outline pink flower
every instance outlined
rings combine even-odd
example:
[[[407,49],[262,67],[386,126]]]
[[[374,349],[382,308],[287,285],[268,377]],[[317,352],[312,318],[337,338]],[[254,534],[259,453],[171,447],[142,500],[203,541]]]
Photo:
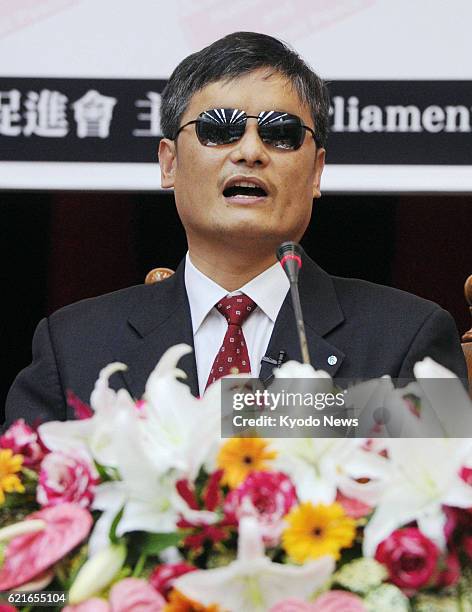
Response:
[[[456,543],[464,533],[472,533],[472,512],[467,509],[457,508],[456,507],[444,506],[443,509],[446,516],[446,521],[444,529],[444,532],[449,545]]]
[[[446,523],[444,528],[444,532],[447,540],[449,549],[456,552],[462,548],[468,557],[472,560],[472,512],[466,509],[445,506],[444,511],[446,515]]]
[[[66,606],[63,610],[63,612],[111,612],[111,608],[108,602],[103,599],[96,597],[94,597],[83,602],[79,604]]]
[[[344,510],[348,516],[355,519],[362,518],[368,515],[372,511],[371,507],[356,499],[347,497],[338,491],[337,494],[336,501],[342,505]]]
[[[446,539],[448,543],[452,540],[455,534],[457,526],[458,526],[460,519],[458,514],[460,510],[456,508],[447,506],[443,506],[443,510],[446,517],[444,528],[444,534]]]
[[[98,484],[98,475],[94,467],[88,459],[78,454],[74,456],[64,454],[60,452],[54,452],[47,455],[42,462],[37,490],[37,502],[42,506],[51,506],[67,502],[76,503],[83,507],[88,507],[93,499],[96,485]]]
[[[468,557],[471,562],[472,560],[472,535],[465,535],[462,540],[462,544],[464,551]]]
[[[23,464],[27,467],[34,467],[41,461],[45,453],[37,432],[24,422],[25,420],[21,418],[14,422],[0,438],[0,446],[3,448],[10,448],[14,454],[21,454],[24,458]]]
[[[156,567],[151,574],[149,578],[149,581],[153,588],[166,598],[171,589],[176,578],[189,572],[197,570],[197,568],[187,563],[175,563],[173,564],[163,564]]]
[[[436,580],[436,586],[441,588],[455,585],[459,580],[461,576],[461,568],[458,556],[455,552],[449,552],[446,557],[444,561],[445,567],[440,571],[438,576]]]
[[[311,604],[299,599],[295,598],[289,598],[279,602],[270,608],[269,612],[313,612],[313,607]]]
[[[43,530],[15,537],[8,544],[5,550],[5,558],[0,570],[0,591],[7,591],[30,581],[66,555],[87,537],[92,526],[92,517],[89,511],[75,504],[63,504],[52,507],[45,508],[26,517],[26,520],[35,519],[41,519],[47,524]]]
[[[472,486],[472,467],[463,467],[461,470],[460,475],[463,480],[468,484]]]
[[[311,608],[312,612],[367,612],[367,610],[363,603],[362,599],[354,594],[338,590],[332,590],[323,594],[316,599]]]
[[[279,541],[284,525],[283,518],[297,502],[295,487],[287,476],[280,472],[252,472],[241,485],[229,493],[224,504],[224,510],[228,518],[237,521],[243,516],[254,516],[258,521],[265,544],[269,546],[275,546]]]
[[[162,595],[157,592],[146,580],[135,578],[126,578],[115,584],[111,590],[109,599],[111,606],[111,612],[159,612],[164,609],[166,601]]]
[[[108,602],[103,599],[94,597],[79,604],[68,606],[64,608],[64,612],[162,612],[167,602],[146,580],[135,578],[127,578],[120,581],[113,586],[110,592]]]
[[[395,531],[378,546],[375,556],[376,560],[385,565],[389,573],[389,580],[411,596],[416,590],[428,584],[431,580],[436,571],[439,555],[439,551],[435,544],[421,533],[417,527],[409,527]]]
[[[0,612],[18,612],[18,610],[17,608],[13,606],[8,604],[0,603]]]
[[[62,612],[162,612],[167,602],[146,580],[134,578],[127,578],[120,581],[113,586],[110,592],[109,601],[95,597],[85,601],[79,604],[66,606]]]

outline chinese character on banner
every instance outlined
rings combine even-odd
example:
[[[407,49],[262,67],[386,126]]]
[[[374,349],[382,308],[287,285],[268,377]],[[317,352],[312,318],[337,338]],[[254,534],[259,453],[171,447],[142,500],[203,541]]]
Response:
[[[20,92],[15,89],[11,89],[13,90],[0,92],[0,135],[9,136],[18,136],[21,132],[21,125],[13,125],[20,121]]]
[[[39,93],[31,91],[27,94],[27,98],[25,102],[26,112],[26,124],[23,130],[24,136],[30,136],[33,134],[44,137],[65,137],[68,132],[68,123],[66,117],[66,107],[68,100],[66,96],[57,91],[50,91],[46,89]]]
[[[161,135],[160,122],[160,117],[161,95],[155,92],[149,92],[146,94],[148,99],[137,100],[135,104],[137,108],[144,108],[149,109],[149,112],[138,113],[137,117],[139,121],[143,121],[147,122],[148,126],[147,128],[135,129],[133,131],[133,136],[148,137],[146,136],[155,137]]]
[[[110,127],[114,107],[117,102],[116,98],[104,96],[95,90],[91,90],[73,104],[74,112],[74,117],[77,123],[77,134],[78,138],[93,137],[108,138]]]

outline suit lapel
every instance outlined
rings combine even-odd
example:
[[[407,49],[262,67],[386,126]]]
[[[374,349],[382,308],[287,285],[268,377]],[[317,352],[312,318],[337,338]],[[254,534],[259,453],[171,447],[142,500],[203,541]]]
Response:
[[[116,359],[128,365],[129,369],[121,374],[131,394],[136,398],[141,397],[148,377],[165,351],[176,344],[185,343],[194,348],[190,309],[185,288],[183,260],[173,276],[146,288],[139,302],[131,311],[127,323],[129,332],[116,354]],[[334,378],[345,356],[343,352],[323,337],[344,321],[344,316],[338,301],[331,278],[305,254],[299,281],[300,295],[312,365],[317,369],[325,370]],[[288,293],[279,312],[267,350],[266,355],[276,360],[280,350],[286,351],[284,361],[293,360],[302,361],[291,297]],[[187,375],[186,381],[194,395],[198,395],[198,381],[194,351],[180,360],[179,365]],[[263,381],[270,379],[274,365],[263,361],[259,377]]]
[[[120,348],[118,359],[129,365],[129,369],[122,373],[125,383],[133,396],[137,398],[141,396],[148,377],[165,351],[176,344],[184,343],[189,345],[194,349],[191,318],[184,280],[184,262],[181,262],[174,275],[167,279],[149,286],[142,299],[129,315],[127,323],[130,329],[129,339]],[[194,351],[179,360],[179,366],[187,375],[186,381],[194,395],[198,395],[198,383]]]
[[[315,264],[308,256],[304,255],[299,280],[300,297],[304,319],[311,362],[314,368],[324,370],[334,377],[346,355],[323,337],[344,321],[344,316],[338,301],[330,276]],[[276,360],[280,350],[284,350],[286,354],[285,361],[292,360],[302,361],[294,313],[289,292],[284,301],[276,321],[266,354]],[[272,363],[262,362],[260,375],[261,381],[269,381],[274,366]]]

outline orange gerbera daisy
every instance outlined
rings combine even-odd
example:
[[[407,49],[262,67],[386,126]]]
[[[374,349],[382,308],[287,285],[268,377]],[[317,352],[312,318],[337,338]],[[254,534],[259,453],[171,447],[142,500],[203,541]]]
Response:
[[[300,563],[326,555],[330,555],[339,560],[341,548],[350,547],[354,540],[356,532],[356,525],[355,520],[347,516],[341,504],[336,502],[329,505],[319,504],[315,506],[310,502],[305,502],[293,509],[285,518],[288,525],[282,535],[282,546],[293,560]]]
[[[2,449],[0,452],[0,504],[4,504],[5,498],[4,493],[9,493],[14,492],[23,493],[25,489],[17,473],[21,470],[23,462],[23,456],[19,454],[14,455],[12,449]]]
[[[241,484],[251,472],[267,470],[269,461],[273,460],[277,455],[276,451],[268,450],[268,442],[259,438],[231,438],[220,448],[217,459],[217,465],[224,470],[222,480],[222,484],[234,488]]]
[[[221,612],[219,606],[215,604],[211,604],[210,606],[206,606],[198,602],[187,597],[182,593],[176,589],[173,589],[170,593],[168,602],[164,608],[164,612]]]

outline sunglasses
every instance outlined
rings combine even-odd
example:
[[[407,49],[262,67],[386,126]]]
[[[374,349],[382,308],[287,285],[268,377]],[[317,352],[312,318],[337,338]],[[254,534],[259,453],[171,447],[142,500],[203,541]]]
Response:
[[[202,112],[197,119],[188,122],[179,128],[174,137],[174,141],[181,131],[189,125],[194,124],[197,137],[200,143],[205,146],[216,146],[230,144],[236,142],[242,138],[246,129],[247,119],[252,118],[257,119],[258,134],[263,142],[278,149],[291,150],[298,150],[303,143],[305,136],[305,131],[309,131],[313,136],[314,140],[318,144],[314,130],[304,124],[298,116],[281,111],[270,110],[261,112],[256,116],[247,114],[242,110],[231,108],[213,109]]]

